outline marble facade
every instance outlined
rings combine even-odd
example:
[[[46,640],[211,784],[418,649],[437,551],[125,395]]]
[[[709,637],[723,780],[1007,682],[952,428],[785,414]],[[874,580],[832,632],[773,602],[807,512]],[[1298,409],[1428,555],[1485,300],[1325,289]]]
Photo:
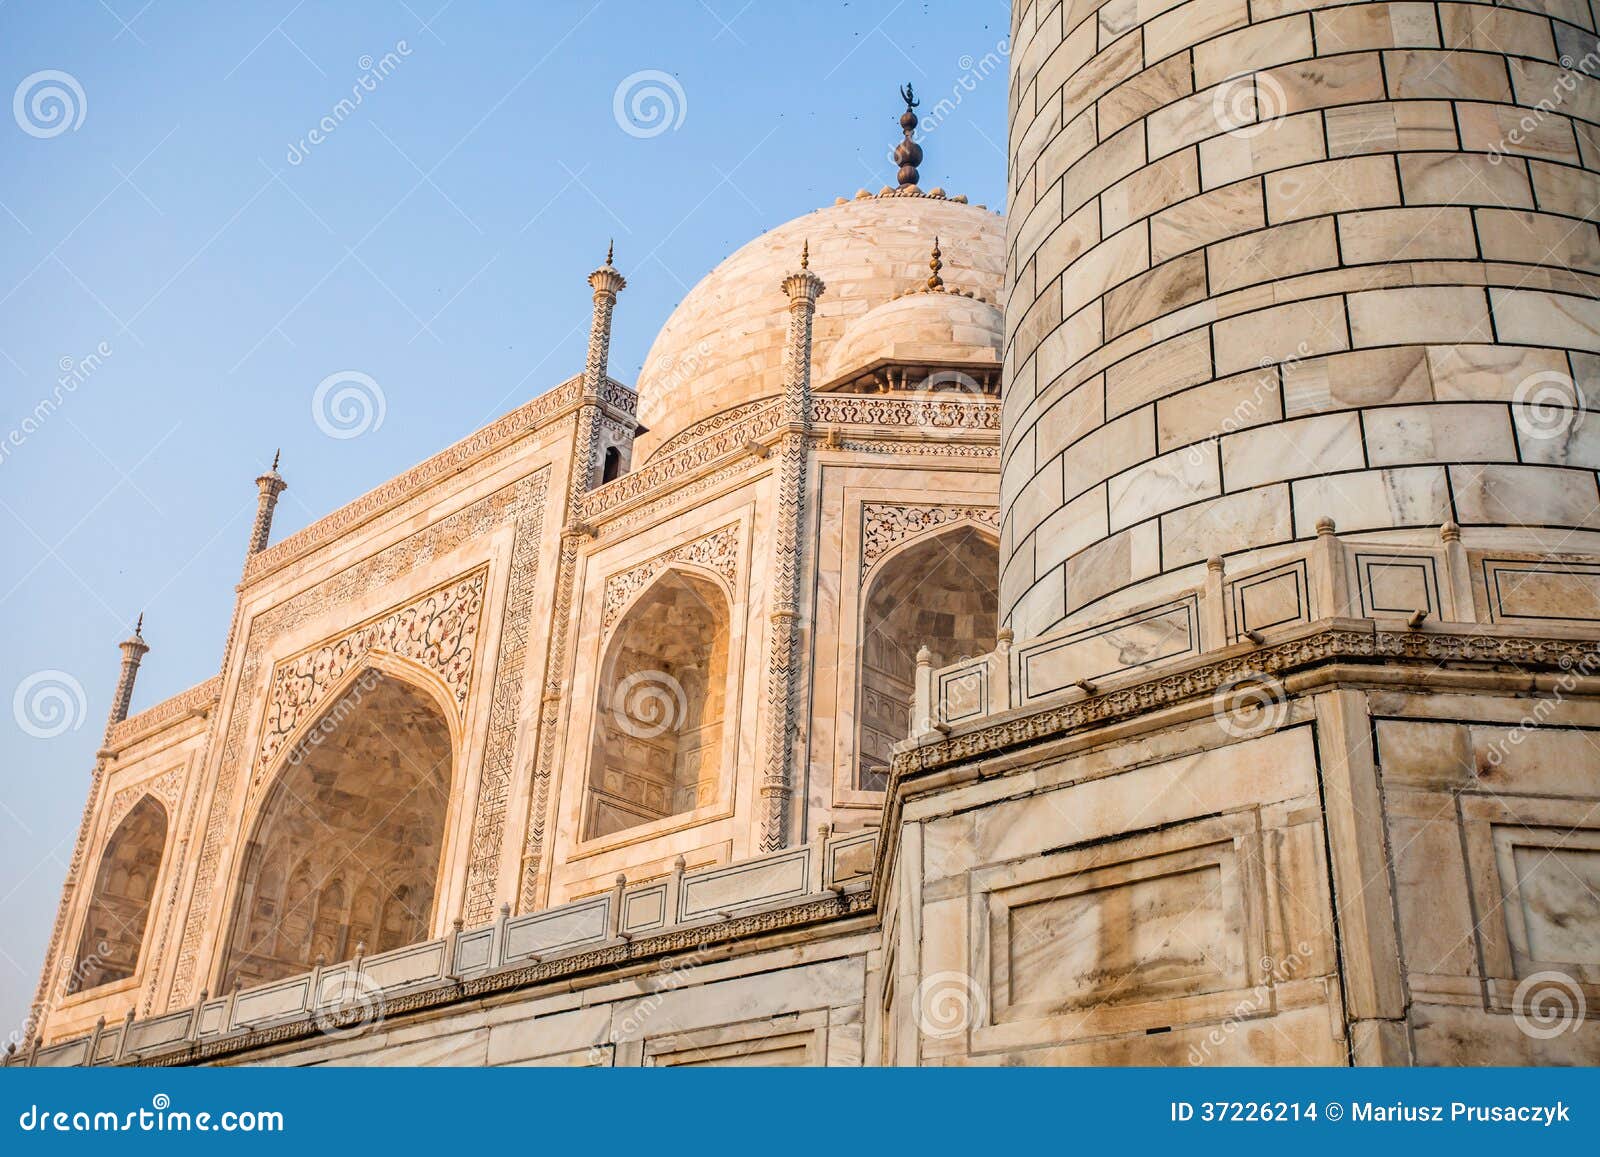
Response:
[[[596,315],[584,372],[344,509],[275,544],[255,533],[220,676],[108,728],[40,991],[36,1036],[7,1063],[696,1064],[1600,1064],[1600,492],[1586,392],[1597,388],[1595,14],[1582,3],[1271,3],[1018,0],[1013,6],[1009,219],[913,183],[854,196],[764,234],[696,286],[660,333],[635,391],[608,376],[607,345],[622,278],[609,261],[591,276]],[[406,685],[449,741],[448,796],[425,819],[439,830],[424,919],[396,941],[355,942],[353,909],[319,942],[315,907],[283,968],[234,987],[228,955],[284,769],[367,673]],[[80,947],[125,903],[147,910],[138,950],[80,976]],[[260,481],[267,526],[281,478]],[[124,644],[127,688],[145,643]]]

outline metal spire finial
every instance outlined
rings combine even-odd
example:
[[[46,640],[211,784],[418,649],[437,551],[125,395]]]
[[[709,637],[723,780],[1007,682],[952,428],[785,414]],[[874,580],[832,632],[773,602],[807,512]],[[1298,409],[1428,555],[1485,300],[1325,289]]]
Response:
[[[919,120],[914,110],[920,103],[915,99],[913,86],[909,82],[899,90],[906,107],[900,118],[900,124],[903,131],[903,140],[895,149],[893,158],[898,167],[899,188],[916,187],[919,177],[918,166],[923,160],[922,148],[912,139]]]
[[[137,618],[134,635],[137,637],[142,635],[142,625],[144,613],[141,611]]]
[[[614,239],[608,239],[608,249],[605,262],[605,267],[612,267],[614,254]]]
[[[275,449],[274,457],[271,469],[274,471],[278,470],[281,454],[281,448],[279,449]]]
[[[800,264],[801,270],[809,269],[809,242],[807,238],[803,240],[802,254]]]
[[[929,266],[932,273],[927,280],[926,287],[929,292],[936,292],[944,290],[944,284],[941,277],[942,263],[942,256],[937,235],[934,240]]]

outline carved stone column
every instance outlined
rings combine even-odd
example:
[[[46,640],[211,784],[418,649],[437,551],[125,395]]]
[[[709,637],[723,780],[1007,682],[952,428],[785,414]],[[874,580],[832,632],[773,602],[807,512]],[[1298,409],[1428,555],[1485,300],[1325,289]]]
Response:
[[[613,250],[608,246],[606,264],[589,275],[588,281],[593,289],[593,311],[580,407],[578,414],[566,517],[569,522],[575,517],[578,499],[596,484],[599,474],[598,450],[601,420],[601,400],[608,373],[609,348],[614,308],[618,293],[627,286],[625,279],[612,265]]]
[[[803,250],[800,270],[786,278],[782,285],[791,302],[785,352],[782,431],[775,475],[776,496],[770,592],[770,646],[767,674],[767,719],[761,788],[762,820],[761,843],[763,851],[777,851],[788,843],[790,823],[788,804],[793,791],[799,655],[799,611],[805,519],[805,489],[809,452],[812,330],[816,301],[825,288],[821,279],[809,271],[808,246]]]
[[[120,670],[107,723],[104,747],[109,747],[112,732],[117,725],[127,718],[138,670],[144,656],[150,648],[142,636],[142,613],[132,636],[119,644],[122,655]]]
[[[598,454],[613,315],[617,294],[626,287],[626,280],[613,266],[614,251],[609,245],[605,264],[588,276],[593,292],[593,313],[582,390],[574,428],[574,441],[563,520],[550,643],[547,658],[528,817],[519,877],[511,886],[518,913],[529,911],[538,903],[538,871],[549,801],[549,790],[569,642],[567,626],[571,611],[577,560],[582,543],[593,533],[578,518],[582,496],[599,480]],[[482,914],[469,898],[468,923],[478,920]]]
[[[272,468],[255,479],[258,489],[258,505],[248,544],[247,559],[265,548],[270,540],[273,517],[278,498],[287,487],[286,481],[277,473],[279,457],[275,452]]]
[[[142,636],[142,613],[132,635],[119,644],[122,659],[101,748],[97,751],[86,804],[72,858],[69,864],[38,989],[29,1013],[26,1032],[37,1043],[53,1010],[55,993],[60,989],[55,978],[60,975],[66,921],[85,861],[93,819],[97,812],[107,766],[111,757],[110,742],[115,727],[127,718],[139,666],[150,648]]]

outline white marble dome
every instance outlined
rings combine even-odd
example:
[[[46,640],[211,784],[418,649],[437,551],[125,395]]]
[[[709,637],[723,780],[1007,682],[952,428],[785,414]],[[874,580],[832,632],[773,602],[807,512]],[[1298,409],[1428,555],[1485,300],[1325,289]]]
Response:
[[[845,201],[805,215],[766,232],[727,258],[689,292],[662,328],[648,354],[638,380],[640,423],[649,429],[635,444],[635,463],[695,423],[734,406],[780,393],[788,304],[780,283],[798,268],[802,243],[810,244],[810,268],[827,283],[815,316],[813,335],[813,382],[818,388],[858,367],[839,364],[835,348],[844,345],[866,360],[859,369],[885,357],[898,339],[893,331],[851,330],[876,310],[894,303],[880,318],[885,322],[913,320],[926,336],[943,333],[951,345],[970,353],[990,344],[998,350],[999,314],[991,304],[1000,301],[1005,262],[1005,218],[987,209],[932,194],[892,192]],[[942,252],[944,284],[958,293],[916,295],[939,299],[931,305],[906,297],[926,285],[933,242],[937,235]]]
[[[999,368],[1002,354],[1004,326],[1002,310],[989,302],[955,292],[914,292],[877,306],[848,324],[840,338],[836,341],[814,385],[821,389],[844,385],[864,371],[892,363],[961,368]]]

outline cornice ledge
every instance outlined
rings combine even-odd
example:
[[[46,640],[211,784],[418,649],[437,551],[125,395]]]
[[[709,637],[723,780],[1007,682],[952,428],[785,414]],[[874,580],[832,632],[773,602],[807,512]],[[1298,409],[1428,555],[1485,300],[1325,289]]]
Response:
[[[242,590],[355,528],[398,507],[397,506],[567,414],[583,403],[583,375],[576,375],[309,525],[250,557],[239,585]],[[638,396],[627,385],[608,378],[598,401],[616,417],[632,419]]]
[[[1088,695],[1066,690],[1062,695],[1076,697],[1013,710],[996,723],[974,723],[969,729],[905,749],[894,755],[889,795],[892,800],[902,779],[964,762],[999,755],[1023,746],[1209,696],[1231,682],[1265,676],[1277,678],[1305,668],[1340,663],[1465,664],[1545,671],[1600,670],[1600,635],[1530,636],[1481,630],[1453,630],[1443,627],[1420,630],[1391,629],[1367,620],[1323,620],[1306,626],[1290,637],[1260,645],[1239,644],[1194,661]]]
[[[207,715],[215,708],[221,697],[222,678],[220,674],[212,677],[117,723],[111,732],[107,750],[119,753],[137,742],[193,717]]]
[[[444,1008],[459,1002],[479,1000],[696,949],[793,929],[874,914],[877,908],[870,889],[810,898],[792,905],[763,909],[728,919],[678,927],[627,941],[610,941],[596,947],[540,962],[512,967],[463,980],[446,981],[385,998],[383,1019]],[[227,1037],[190,1043],[177,1049],[124,1062],[141,1067],[182,1067],[247,1053],[257,1049],[307,1039],[360,1024],[363,1011],[354,1007],[343,1020],[338,1012],[329,1009],[318,1018],[309,1015]],[[608,978],[596,975],[597,984]]]

